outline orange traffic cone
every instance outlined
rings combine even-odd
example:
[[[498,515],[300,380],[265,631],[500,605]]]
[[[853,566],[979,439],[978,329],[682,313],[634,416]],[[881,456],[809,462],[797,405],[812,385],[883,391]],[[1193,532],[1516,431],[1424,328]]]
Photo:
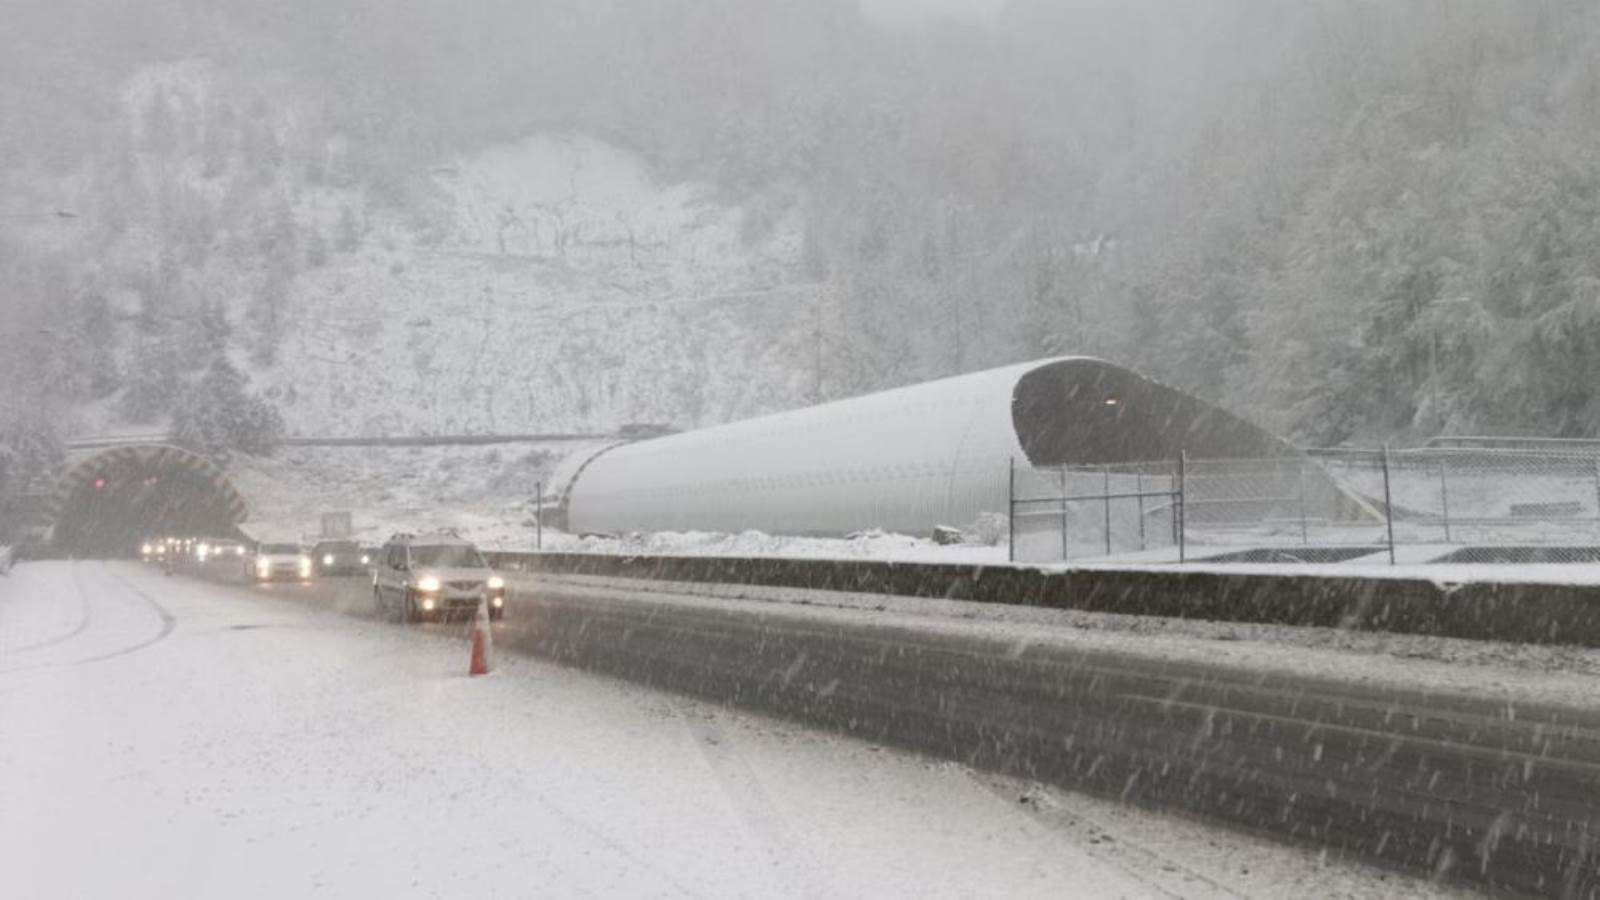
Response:
[[[476,676],[488,674],[490,670],[490,654],[492,643],[487,606],[485,601],[481,601],[475,616],[472,639],[471,657],[468,676]]]

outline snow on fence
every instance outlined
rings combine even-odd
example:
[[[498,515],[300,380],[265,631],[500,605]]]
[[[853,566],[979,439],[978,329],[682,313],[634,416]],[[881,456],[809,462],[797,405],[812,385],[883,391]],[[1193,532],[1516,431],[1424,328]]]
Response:
[[[1187,561],[1332,563],[1356,560],[1429,562],[1600,562],[1600,453],[1426,448],[1413,451],[1323,449],[1300,456],[1236,460],[1180,459],[1153,463],[1047,468],[1014,465],[1010,498],[1014,561],[1051,562],[1118,559],[1145,562]]]

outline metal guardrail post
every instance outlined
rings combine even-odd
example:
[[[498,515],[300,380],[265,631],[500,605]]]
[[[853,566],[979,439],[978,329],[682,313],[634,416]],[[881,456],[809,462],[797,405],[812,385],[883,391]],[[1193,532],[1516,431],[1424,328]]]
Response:
[[[1187,450],[1182,450],[1178,462],[1178,490],[1176,496],[1176,508],[1175,522],[1180,564],[1186,563],[1186,508]]]
[[[543,499],[542,480],[536,483],[536,550],[542,550]]]
[[[1015,526],[1016,510],[1015,487],[1015,477],[1016,473],[1015,456],[1008,458],[1008,563],[1016,562],[1015,543],[1016,530]]]
[[[1390,473],[1390,452],[1388,444],[1384,444],[1382,452],[1383,481],[1384,487],[1385,514],[1387,529],[1389,558],[1391,565],[1396,565],[1396,560],[1393,509]]]

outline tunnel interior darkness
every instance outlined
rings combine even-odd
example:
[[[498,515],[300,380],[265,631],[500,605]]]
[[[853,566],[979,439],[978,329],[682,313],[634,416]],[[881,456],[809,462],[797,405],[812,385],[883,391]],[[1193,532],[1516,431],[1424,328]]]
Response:
[[[1066,360],[1035,369],[1021,378],[1013,394],[1013,423],[1024,452],[1034,466],[1086,465],[1176,459],[1182,451],[1199,458],[1254,458],[1293,455],[1296,451],[1283,440],[1213,405],[1120,368],[1094,360]]]
[[[141,543],[158,536],[239,537],[238,524],[245,518],[245,503],[227,479],[205,458],[174,447],[140,447],[108,451],[74,466],[63,480],[53,539],[57,552],[82,557],[123,557],[137,555]]]

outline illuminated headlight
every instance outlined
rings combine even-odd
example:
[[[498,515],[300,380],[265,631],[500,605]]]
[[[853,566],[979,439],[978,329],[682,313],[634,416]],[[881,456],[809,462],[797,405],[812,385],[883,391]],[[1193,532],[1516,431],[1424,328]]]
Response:
[[[491,599],[492,606],[496,608],[501,608],[504,604],[504,596],[496,595]]]
[[[428,576],[418,580],[417,585],[418,590],[426,593],[439,591],[441,586],[438,577]]]
[[[240,556],[244,555],[244,548],[241,546],[234,548],[234,553],[236,556]]]
[[[312,572],[312,562],[310,558],[302,556],[299,561],[299,572],[302,577],[309,577]]]
[[[491,576],[487,581],[487,587],[492,590],[502,590],[505,586],[505,580],[500,576]]]
[[[258,576],[264,578],[270,574],[271,568],[270,563],[267,559],[262,559],[257,561],[256,570]]]
[[[370,557],[364,553],[360,558],[361,564],[365,565],[370,563]]]
[[[433,599],[429,598],[425,598],[422,602],[422,609],[425,611],[433,611],[435,603]]]
[[[147,543],[142,545],[141,549],[142,555],[149,555],[153,553],[153,547]]]
[[[325,554],[322,558],[323,565],[333,565],[335,557],[331,554]]]
[[[204,562],[209,554],[209,547],[205,545],[200,545],[196,551],[196,556],[199,561]]]

